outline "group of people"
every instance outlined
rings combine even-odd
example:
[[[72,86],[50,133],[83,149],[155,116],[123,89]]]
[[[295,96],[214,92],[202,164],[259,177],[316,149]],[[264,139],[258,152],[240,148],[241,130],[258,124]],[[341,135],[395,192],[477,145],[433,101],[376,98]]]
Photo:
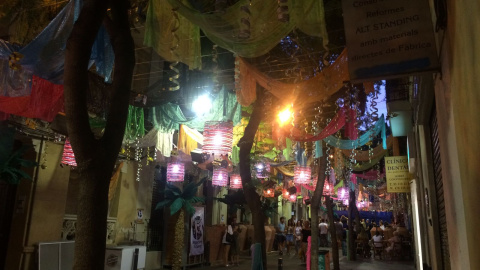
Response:
[[[286,254],[290,255],[291,246],[295,248],[295,254],[297,254],[302,261],[306,260],[307,251],[308,243],[308,237],[311,236],[311,232],[310,221],[306,220],[298,220],[295,224],[293,218],[289,219],[287,223],[285,223],[285,217],[281,217],[280,222],[277,227],[276,239],[278,247],[279,255],[283,255],[284,250],[286,249]]]
[[[227,218],[227,227],[223,237],[222,242],[224,246],[224,265],[227,267],[235,265],[239,265],[239,254],[240,248],[239,250],[238,236],[241,231],[240,227],[236,223],[236,218]]]

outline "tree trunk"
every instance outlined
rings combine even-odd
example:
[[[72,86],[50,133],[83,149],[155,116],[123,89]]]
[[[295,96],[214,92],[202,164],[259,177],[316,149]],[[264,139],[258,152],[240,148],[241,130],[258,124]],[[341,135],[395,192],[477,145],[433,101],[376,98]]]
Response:
[[[325,173],[327,165],[326,157],[325,155],[319,158],[317,170],[318,177],[317,178],[317,184],[315,188],[313,196],[311,200],[311,213],[312,217],[311,232],[311,270],[318,270],[318,241],[319,237],[318,216],[318,211],[320,207],[321,202],[321,198],[323,194],[323,190],[325,181]]]
[[[349,199],[348,220],[348,230],[349,228],[348,235],[348,254],[349,260],[354,261],[356,260],[355,247],[354,229],[353,222],[354,216],[355,196],[355,192],[350,190],[349,195]]]
[[[238,144],[240,148],[239,155],[239,168],[243,186],[245,198],[252,213],[252,220],[254,228],[254,236],[253,243],[261,243],[262,249],[263,270],[267,270],[267,264],[265,230],[265,216],[262,209],[262,205],[260,200],[260,196],[257,194],[256,189],[252,182],[250,162],[250,152],[252,148],[255,136],[257,130],[263,115],[263,91],[257,91],[257,100],[255,103],[253,111],[248,124],[245,130],[244,135],[240,140]]]
[[[176,216],[175,230],[174,239],[174,248],[172,258],[172,269],[174,270],[178,270],[182,269],[182,260],[184,247],[185,225],[185,211],[182,207]]]
[[[106,222],[108,210],[108,189],[110,179],[123,138],[128,109],[129,94],[135,61],[134,54],[134,46],[130,31],[127,13],[129,4],[126,0],[104,1],[85,0],[78,19],[73,28],[66,45],[64,81],[65,108],[68,133],[78,166],[81,182],[78,206],[77,227],[75,243],[74,266],[75,270],[103,269],[106,238]],[[88,65],[92,46],[102,21],[105,25],[110,36],[115,56],[115,64],[113,86],[110,95],[110,105],[104,135],[99,139],[95,138],[90,128],[87,107]],[[107,8],[110,8],[110,17],[106,16]]]
[[[334,218],[332,202],[330,196],[326,196],[325,201],[326,199],[326,204],[329,222],[329,231],[331,236],[332,246],[333,270],[340,270],[339,263],[339,249],[336,231],[336,227],[334,223]]]

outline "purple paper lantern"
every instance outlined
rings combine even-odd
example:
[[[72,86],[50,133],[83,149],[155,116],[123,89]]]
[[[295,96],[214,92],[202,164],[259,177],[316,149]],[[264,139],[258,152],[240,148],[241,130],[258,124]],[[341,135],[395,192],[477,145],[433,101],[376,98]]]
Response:
[[[228,172],[226,168],[217,168],[213,170],[212,183],[215,186],[225,187],[227,186],[228,178]]]
[[[167,168],[167,181],[170,182],[183,182],[184,180],[184,178],[185,168],[183,163],[168,163]]]

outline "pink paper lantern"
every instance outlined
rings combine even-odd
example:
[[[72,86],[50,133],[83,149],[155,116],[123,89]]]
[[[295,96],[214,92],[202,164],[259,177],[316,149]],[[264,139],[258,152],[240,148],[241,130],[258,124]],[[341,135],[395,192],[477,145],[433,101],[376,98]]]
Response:
[[[258,163],[255,165],[256,177],[259,178],[266,178],[269,176],[270,170],[271,168],[269,163]]]
[[[338,199],[341,200],[347,200],[348,202],[349,196],[349,192],[347,188],[345,187],[340,187],[342,188],[338,188],[337,193]]]
[[[348,206],[349,205],[349,201],[348,200],[344,200],[342,201],[344,205]]]
[[[291,194],[289,197],[289,201],[292,202],[296,202],[297,200],[297,196],[295,194]]]
[[[295,166],[294,171],[294,183],[297,184],[309,184],[311,181],[311,168],[307,166]]]
[[[227,186],[228,178],[228,172],[226,168],[224,168],[220,167],[222,168],[217,168],[213,170],[212,183],[212,184],[216,186],[225,187]]]
[[[72,166],[77,166],[77,164],[75,158],[74,153],[69,140],[68,139],[65,141],[63,155],[62,154],[62,159],[61,163],[64,164]]]
[[[282,194],[283,198],[287,200],[288,200],[291,194],[287,191],[289,190],[283,189]]]
[[[326,196],[331,196],[333,193],[333,185],[330,184],[329,181],[325,180],[323,191],[323,195]]]
[[[242,183],[241,176],[238,174],[232,174],[230,177],[230,188],[233,189],[241,189],[243,188]]]
[[[219,155],[223,155],[227,154],[232,151],[233,131],[233,122],[209,121],[205,122],[203,135],[204,137],[204,143],[202,148],[203,152],[212,153]]]
[[[184,180],[185,168],[183,163],[168,163],[167,168],[167,181],[170,182],[183,182]]]

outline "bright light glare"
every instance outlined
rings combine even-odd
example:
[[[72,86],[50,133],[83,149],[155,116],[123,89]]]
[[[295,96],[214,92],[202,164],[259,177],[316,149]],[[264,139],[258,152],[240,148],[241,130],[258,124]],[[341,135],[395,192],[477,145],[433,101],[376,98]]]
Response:
[[[270,194],[271,192],[270,188],[269,190],[268,188],[267,193]]]
[[[304,172],[301,172],[299,177],[301,178],[305,178],[305,176]]]
[[[222,145],[222,135],[221,133],[217,133],[214,138],[214,144],[218,146]]]
[[[193,109],[198,116],[203,115],[209,111],[212,107],[212,103],[210,99],[207,95],[204,95],[200,96],[194,101],[192,105]]]
[[[282,111],[278,114],[279,120],[281,125],[285,124],[288,120],[289,121],[292,116],[292,113],[288,107],[287,109],[286,109]]]
[[[263,170],[264,166],[263,168],[263,164],[260,163],[256,165],[256,168],[259,170]]]
[[[172,168],[173,173],[178,173],[179,171],[179,166],[178,165],[174,165]]]

